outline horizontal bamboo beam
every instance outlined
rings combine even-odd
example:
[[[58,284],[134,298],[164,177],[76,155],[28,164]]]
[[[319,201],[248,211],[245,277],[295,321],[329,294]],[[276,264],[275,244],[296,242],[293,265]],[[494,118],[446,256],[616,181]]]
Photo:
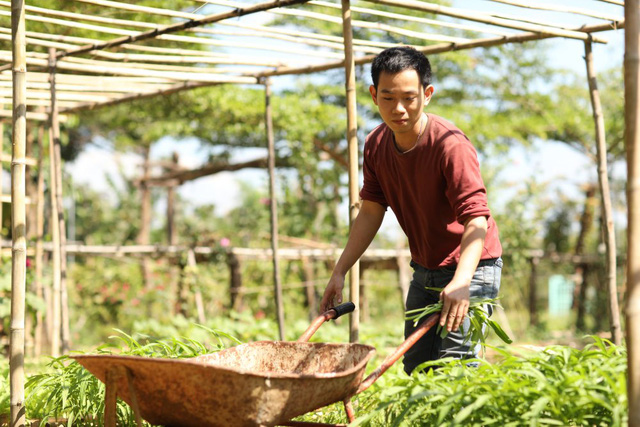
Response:
[[[159,15],[173,17],[179,17],[190,20],[190,19],[194,19],[192,13],[184,12],[168,9],[153,7],[139,5],[106,0],[77,0],[77,1],[89,4],[125,11],[131,11],[155,15]]]
[[[591,17],[615,22],[616,22],[625,18],[622,16],[616,16],[581,8],[575,8],[563,6],[555,4],[548,4],[526,1],[504,0],[490,0],[495,2],[524,8],[568,13]]]
[[[444,15],[476,22],[524,31],[538,33],[542,35],[561,37],[582,40],[586,40],[590,37],[582,31],[578,30],[564,30],[542,25],[519,23],[509,20],[490,16],[482,12],[465,10],[414,0],[366,0],[373,3],[404,8],[418,11]],[[597,37],[592,37],[592,42],[606,43],[608,40]]]
[[[46,122],[49,121],[49,115],[44,113],[34,112],[29,112],[29,110],[26,114],[27,121],[42,121]],[[13,111],[9,110],[0,110],[0,119],[3,121],[10,121],[13,116]],[[60,115],[58,120],[61,122],[66,122],[69,117]]]
[[[60,113],[70,113],[82,110],[90,110],[102,107],[116,105],[121,103],[130,102],[135,100],[146,99],[162,95],[167,95],[186,90],[191,90],[196,88],[214,86],[222,83],[198,82],[188,82],[178,83],[166,89],[145,93],[139,93],[121,97],[107,102],[91,102],[77,105],[73,107],[60,109]]]
[[[273,61],[253,59],[236,59],[232,57],[207,56],[177,55],[157,55],[139,54],[117,53],[105,51],[98,51],[93,54],[98,57],[122,61],[140,61],[163,63],[194,63],[217,64],[248,65],[275,67],[286,65],[286,63],[281,61]],[[53,47],[57,49],[69,50],[78,46],[72,44],[56,42],[29,37],[26,38],[28,45],[48,47]],[[11,40],[10,34],[0,34],[0,40]],[[216,72],[220,72],[220,69],[210,69]],[[122,62],[120,66],[126,65],[126,63]],[[363,51],[370,51],[370,49],[363,49]],[[71,58],[66,59],[68,62]]]
[[[51,103],[49,99],[27,99],[26,105],[29,107],[49,107]],[[78,105],[78,102],[70,101],[59,101],[56,103],[60,106],[68,107],[72,107]],[[12,100],[11,98],[0,98],[0,104],[4,104],[8,105],[11,104]]]
[[[453,51],[457,51],[481,47],[489,47],[502,45],[510,43],[518,43],[546,39],[555,37],[551,35],[536,33],[522,33],[507,37],[501,37],[482,39],[464,43],[456,44],[443,44],[428,46],[417,49],[425,54],[435,54]],[[265,71],[255,76],[261,78],[280,75],[290,75],[309,74],[344,67],[344,60],[330,63],[294,68],[285,68],[275,71]],[[587,34],[598,32],[624,28],[624,21],[617,22],[615,28],[610,24],[601,24],[583,27],[581,30]],[[372,62],[375,57],[373,54],[366,56],[355,58],[356,65],[363,65]]]
[[[467,41],[467,38],[459,37],[454,37],[446,35],[420,32],[409,30],[378,22],[372,22],[357,20],[352,20],[352,27],[374,29],[383,31],[390,33],[397,34],[429,41],[452,42],[454,43]],[[272,13],[291,16],[303,16],[309,18],[342,25],[342,18],[336,16],[307,11],[296,9],[289,9],[279,8],[268,11]]]
[[[254,43],[243,43],[227,40],[225,41],[217,40],[207,37],[200,37],[165,34],[160,34],[156,38],[162,40],[166,40],[180,42],[222,47],[234,47],[246,49],[251,49],[272,51],[299,55],[325,57],[336,57],[341,56],[337,53],[325,52],[319,52],[312,50],[289,49],[277,47],[273,45],[257,45]],[[141,34],[140,32],[118,28],[88,24],[80,22],[44,17],[36,15],[26,15],[27,20],[53,24],[73,28],[84,29],[114,35],[120,35],[134,38]],[[82,47],[76,47],[70,50],[62,51],[57,56],[67,56],[64,52],[75,52]],[[10,12],[0,11],[0,16],[8,16]],[[159,31],[165,27],[155,27],[152,31]],[[307,0],[287,0],[290,1],[309,1]],[[97,44],[104,43],[97,40]]]
[[[376,16],[379,16],[411,22],[423,23],[429,25],[463,30],[504,36],[510,35],[510,33],[490,27],[484,27],[441,21],[404,14],[393,13],[369,8],[364,8],[355,6],[351,6],[350,11]],[[340,4],[317,0],[311,0],[307,4],[333,8],[336,9],[342,9]]]
[[[355,27],[375,29],[425,40],[434,41],[463,42],[468,39],[459,37],[453,37],[445,35],[426,33],[408,30],[378,22],[373,22],[353,20],[351,24]],[[342,17],[298,9],[290,9],[279,7],[266,11],[274,14],[294,16],[301,16],[312,19],[335,23],[342,26]],[[205,0],[209,3],[231,7],[241,7],[242,3],[226,0]]]
[[[284,34],[279,34],[259,28],[254,27],[250,29],[251,31],[244,33],[202,28],[190,29],[192,31],[208,34],[244,37],[266,37],[309,46],[328,47],[333,49],[342,50],[343,48],[342,44],[335,42],[320,41],[316,39]],[[84,20],[98,22],[105,24],[148,29],[151,28],[160,28],[161,25],[149,22],[118,19],[95,15],[90,15],[31,6],[26,6],[26,11],[47,15],[68,18],[74,20]],[[75,46],[62,44],[57,42],[39,42],[33,39],[27,39],[27,43],[67,50],[73,49]],[[199,19],[202,15],[176,11],[174,12],[168,11],[168,14],[174,17],[180,17],[190,19]],[[141,10],[150,8],[133,5],[127,5],[131,7],[124,8],[118,7],[120,9]],[[377,53],[369,48],[359,47],[360,51],[371,53]],[[123,5],[122,3],[107,1],[101,2],[100,5],[109,4]],[[0,1],[0,7],[10,7],[10,2]],[[101,50],[95,53],[100,57]]]
[[[0,203],[10,203],[12,202],[11,195],[9,194],[1,194],[0,197]],[[25,195],[24,202],[26,205],[31,204],[31,201],[30,197],[26,196]]]
[[[220,83],[255,84],[255,78],[240,76],[221,76],[205,73],[158,71],[146,69],[122,68],[103,66],[96,66],[81,64],[76,64],[63,60],[56,63],[58,69],[78,71],[99,74],[115,74],[127,76],[147,76],[162,77],[176,81],[192,81]],[[44,67],[48,65],[48,61],[44,59],[34,58],[27,58],[27,65],[41,66]],[[2,61],[7,59],[3,56]]]
[[[61,100],[72,101],[90,101],[94,100],[97,102],[105,102],[113,99],[118,96],[115,94],[109,94],[110,96],[101,95],[97,93],[92,93],[88,94],[76,92],[61,92],[56,94],[56,97]],[[29,99],[43,99],[47,100],[51,98],[51,94],[44,91],[31,90],[28,95]],[[12,97],[12,90],[0,89],[0,97]]]
[[[127,93],[139,91],[142,92],[170,86],[166,84],[161,86],[157,85],[145,85],[127,84],[124,82],[121,83],[105,85],[102,84],[93,86],[85,84],[81,85],[55,83],[58,91],[65,92],[90,92]],[[28,89],[37,90],[48,90],[48,84],[44,82],[34,82],[30,81],[26,83]],[[11,88],[12,86],[11,82],[0,79],[0,88]]]
[[[245,73],[254,72],[258,68],[240,67],[207,67],[187,66],[167,65],[158,60],[153,63],[137,62],[128,62],[126,58],[126,54],[122,54],[125,55],[120,59],[116,57],[116,61],[104,61],[82,58],[70,57],[63,60],[66,62],[91,66],[106,67],[113,67],[115,64],[118,68],[125,69],[152,70],[185,73],[208,74],[238,73]],[[262,70],[261,66],[259,69]]]
[[[56,81],[66,84],[91,85],[103,85],[134,84],[143,87],[162,87],[165,85],[175,83],[169,79],[152,77],[118,76],[102,76],[56,73]],[[29,81],[38,82],[47,82],[48,73],[29,72]],[[11,81],[11,73],[7,71],[0,73],[0,81]]]
[[[94,50],[100,50],[115,47],[127,43],[131,43],[156,38],[161,35],[168,34],[203,25],[220,21],[226,19],[243,16],[267,10],[276,7],[284,7],[304,3],[309,0],[277,0],[260,3],[242,8],[237,8],[231,11],[206,16],[196,20],[190,20],[184,23],[179,23],[166,26],[160,29],[156,29],[138,34],[134,36],[128,36],[79,48],[71,51],[63,52],[58,53],[58,59],[67,56],[90,52]]]
[[[242,65],[254,65],[245,63],[244,61],[258,61],[250,58],[232,54],[207,50],[169,48],[130,44],[124,44],[119,47],[131,51],[148,52],[152,52],[165,54],[203,56],[218,58],[233,58],[235,63]],[[52,40],[58,42],[66,43],[73,48],[88,44],[97,43],[101,40],[83,37],[79,37],[55,34],[27,31],[26,35],[34,39]],[[10,29],[0,28],[0,33],[11,35]],[[99,56],[97,52],[108,53],[110,52],[97,51],[92,54]],[[271,62],[266,64],[256,64],[259,65],[271,66]]]

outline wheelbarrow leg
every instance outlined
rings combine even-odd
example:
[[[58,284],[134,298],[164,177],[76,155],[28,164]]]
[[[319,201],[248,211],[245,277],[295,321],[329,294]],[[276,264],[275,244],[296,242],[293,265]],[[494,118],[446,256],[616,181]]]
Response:
[[[104,419],[105,427],[116,427],[116,412],[117,390],[117,381],[119,374],[116,366],[106,371],[105,408]]]
[[[106,372],[105,409],[105,414],[104,419],[105,427],[116,427],[117,417],[117,387],[118,381],[123,375],[126,380],[131,401],[131,406],[133,410],[137,426],[142,427],[143,425],[136,394],[133,384],[133,376],[128,368],[121,366],[114,366]]]
[[[355,415],[352,403],[350,398],[346,398],[343,402],[348,421],[351,423],[355,421]]]

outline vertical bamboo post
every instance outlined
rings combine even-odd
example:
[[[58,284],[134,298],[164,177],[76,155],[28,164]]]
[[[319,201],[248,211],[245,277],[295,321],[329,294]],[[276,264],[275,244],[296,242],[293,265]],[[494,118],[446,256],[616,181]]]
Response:
[[[24,0],[11,0],[12,43],[13,61],[12,65],[13,97],[11,185],[12,268],[11,285],[10,357],[10,426],[23,427],[26,422],[26,413],[24,387],[25,312],[26,268],[26,235],[25,182],[26,164],[25,160],[26,144],[26,66],[25,9]]]
[[[529,313],[529,322],[531,326],[535,326],[538,324],[537,301],[537,267],[539,263],[539,258],[534,255],[530,260],[530,266],[529,289],[529,299],[528,303]]]
[[[271,95],[271,87],[269,79],[264,80],[265,92],[265,118],[267,137],[268,151],[269,187],[270,201],[271,241],[275,298],[277,313],[277,318],[279,330],[279,339],[283,341],[285,336],[284,323],[284,313],[281,278],[280,280],[278,249],[278,218],[275,176],[275,147],[272,114]]]
[[[640,427],[640,173],[640,116],[638,110],[638,106],[640,99],[640,27],[640,0],[626,0],[625,5],[625,56],[624,60],[625,78],[625,122],[626,130],[625,137],[627,161],[627,211],[628,215],[627,242],[627,284],[628,292],[626,310],[627,344],[628,356],[628,377],[629,427]]]
[[[345,66],[345,83],[347,103],[347,135],[349,158],[349,199],[350,213],[349,218],[351,227],[358,214],[360,205],[358,190],[358,170],[359,166],[358,157],[357,120],[356,86],[355,69],[353,50],[353,38],[351,18],[350,0],[342,0],[342,13]],[[356,308],[350,317],[350,342],[357,342],[359,338],[359,273],[360,265],[357,261],[349,272],[349,278],[350,300],[354,303]]]
[[[44,251],[43,247],[44,229],[44,170],[43,166],[44,138],[45,127],[41,124],[38,131],[38,148],[37,167],[38,173],[36,197],[36,235],[35,258],[35,292],[37,297],[44,299],[43,280],[43,273]],[[41,310],[36,313],[35,339],[34,354],[37,357],[42,354],[42,348],[46,330],[43,326],[43,314]]]
[[[171,184],[167,186],[167,237],[168,245],[172,246],[176,244],[175,221],[175,190],[177,185]],[[171,170],[175,170],[179,160],[178,153],[174,152],[172,156],[172,161],[174,168]]]
[[[58,357],[60,353],[61,323],[61,269],[60,238],[56,197],[55,157],[54,142],[55,137],[52,124],[54,119],[51,116],[49,130],[49,180],[50,206],[50,221],[49,226],[52,243],[52,289],[51,324],[52,328],[50,332],[51,354],[54,357]]]
[[[152,211],[152,207],[151,190],[147,180],[150,178],[150,161],[151,147],[148,145],[142,148],[143,162],[143,177],[140,183],[140,187],[141,211],[140,210],[141,220],[139,232],[137,239],[137,244],[142,245],[150,244],[150,230]],[[150,260],[147,256],[143,256],[141,260],[141,272],[143,277],[144,287],[148,290],[152,288],[151,264]],[[151,314],[149,305],[147,314]]]
[[[187,253],[187,257],[186,274],[188,278],[187,282],[192,289],[194,296],[198,320],[201,324],[205,324],[206,320],[204,305],[202,294],[200,287],[196,285],[196,280],[197,266],[195,252],[191,247]]]
[[[51,91],[49,154],[50,166],[50,180],[51,222],[50,226],[53,246],[53,310],[52,355],[55,357],[59,355],[61,343],[62,332],[63,270],[62,239],[60,225],[60,216],[58,198],[58,172],[56,150],[56,142],[60,139],[59,130],[58,113],[56,100],[55,89],[56,58],[55,49],[51,48],[49,51],[49,80]]]
[[[609,302],[609,312],[612,341],[617,345],[622,344],[622,338],[617,288],[616,259],[617,252],[616,247],[613,213],[608,176],[607,155],[604,121],[593,60],[591,36],[585,43],[585,58],[588,81],[595,125],[598,169],[598,179],[600,190],[603,221],[605,225],[605,235],[607,279]]]
[[[53,173],[52,188],[55,187],[55,199],[51,199],[56,205],[57,217],[53,226],[58,227],[60,259],[60,270],[61,338],[62,353],[66,353],[70,348],[69,314],[67,284],[66,234],[66,226],[64,216],[64,210],[62,194],[63,190],[62,181],[62,165],[61,152],[60,129],[58,114],[56,87],[56,48],[49,48],[50,87],[51,95],[51,135],[50,148],[53,152],[53,162],[51,166]]]
[[[230,309],[237,311],[242,311],[244,305],[243,302],[242,279],[241,268],[239,259],[233,252],[229,251],[227,255],[227,264],[229,268],[230,278]]]
[[[302,271],[303,279],[305,283],[305,295],[309,313],[309,320],[311,321],[318,316],[318,307],[315,288],[315,279],[314,266],[311,259],[307,256],[301,256]]]

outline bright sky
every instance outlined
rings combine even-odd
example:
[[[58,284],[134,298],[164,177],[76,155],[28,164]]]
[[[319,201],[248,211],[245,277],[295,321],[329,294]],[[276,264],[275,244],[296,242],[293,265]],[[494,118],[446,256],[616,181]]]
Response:
[[[583,156],[561,144],[549,143],[526,150],[517,148],[510,153],[512,157],[511,166],[504,171],[502,178],[514,182],[524,182],[536,174],[566,187],[567,191],[577,191],[577,183],[586,181],[595,176],[595,171]],[[221,173],[184,184],[180,191],[183,197],[196,204],[215,204],[217,214],[223,213],[236,206],[238,199],[238,180],[254,182],[266,188],[267,173],[260,170],[246,170],[233,173]],[[119,163],[130,177],[136,172],[137,157],[130,155],[121,155],[117,157],[91,146],[72,164],[67,165],[67,169],[76,182],[87,182],[97,189],[106,190],[105,174],[116,175]],[[579,73],[585,73],[584,46],[581,41],[555,38],[548,53],[549,61],[554,67],[571,69]],[[624,51],[624,31],[601,33],[611,40],[608,45],[594,45],[594,55],[597,69],[601,71],[615,65],[621,65]],[[586,8],[623,17],[623,7],[592,0],[567,0],[560,3],[565,7]],[[459,7],[463,5],[471,10],[485,11],[489,8],[506,13],[524,13],[520,9],[486,0],[456,0],[453,5]],[[186,167],[195,167],[201,164],[205,156],[196,142],[180,142],[180,163]],[[167,157],[178,146],[168,138],[153,147],[152,157]],[[539,22],[552,22],[556,14],[526,9],[526,15]],[[395,236],[400,234],[393,215],[388,215],[382,228],[385,233]],[[589,22],[589,18],[575,16],[576,27],[580,22]],[[344,204],[344,218],[349,215]],[[258,152],[255,156],[264,155]]]

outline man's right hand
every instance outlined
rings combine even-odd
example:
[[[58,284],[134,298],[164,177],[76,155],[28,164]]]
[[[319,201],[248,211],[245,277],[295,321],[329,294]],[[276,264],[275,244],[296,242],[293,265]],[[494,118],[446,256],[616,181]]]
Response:
[[[344,287],[345,277],[340,275],[332,275],[326,288],[320,305],[320,311],[323,313],[331,308],[336,306],[342,303],[342,292]]]

